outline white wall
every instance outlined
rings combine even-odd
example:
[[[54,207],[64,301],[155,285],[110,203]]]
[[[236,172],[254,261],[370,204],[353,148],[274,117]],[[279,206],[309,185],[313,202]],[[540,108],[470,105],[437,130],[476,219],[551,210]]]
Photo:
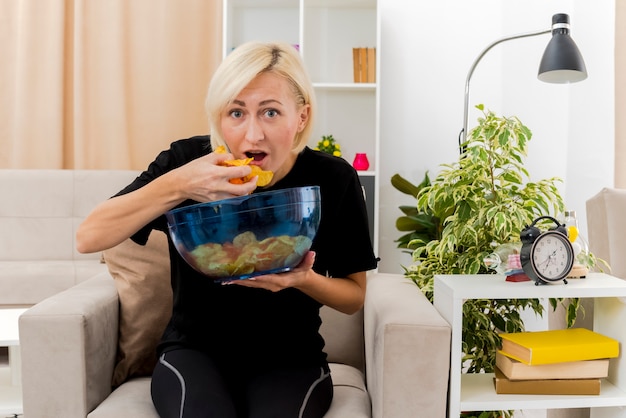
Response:
[[[402,266],[411,265],[410,256],[401,253],[394,241],[401,235],[395,228],[395,220],[401,214],[398,205],[413,203],[411,198],[396,191],[388,181],[396,172],[418,183],[426,171],[435,178],[441,164],[455,162],[458,157],[457,139],[462,127],[465,78],[472,62],[488,44],[501,37],[550,27],[552,14],[563,12],[570,15],[572,36],[585,58],[589,77],[584,82],[568,85],[545,84],[537,80],[536,75],[540,59],[551,35],[515,40],[498,45],[485,56],[476,69],[471,82],[469,127],[474,126],[479,113],[472,107],[480,102],[498,114],[518,116],[533,132],[527,165],[533,180],[556,176],[564,180],[561,190],[568,209],[577,210],[583,232],[586,236],[585,201],[604,187],[613,186],[614,108],[614,54],[615,0],[599,2],[583,0],[379,0],[381,17],[381,172],[379,271],[403,273]]]

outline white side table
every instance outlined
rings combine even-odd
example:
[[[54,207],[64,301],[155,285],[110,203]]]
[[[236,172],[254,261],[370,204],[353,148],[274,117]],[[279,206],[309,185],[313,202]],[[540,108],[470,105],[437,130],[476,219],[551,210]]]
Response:
[[[19,342],[19,329],[18,324],[19,316],[27,310],[25,309],[0,309],[0,347],[8,347],[9,355],[9,362],[8,367],[4,367],[0,366],[0,414],[7,415],[17,415],[22,414],[21,369]]]
[[[449,418],[458,418],[460,411],[485,411],[590,407],[592,418],[626,418],[626,302],[626,281],[605,274],[591,273],[584,279],[570,279],[566,285],[561,282],[536,287],[533,282],[506,282],[503,275],[436,275],[434,287],[434,305],[452,327],[449,403]],[[495,393],[492,373],[472,374],[463,374],[461,369],[462,353],[462,337],[463,303],[471,299],[514,299],[569,298],[594,298],[594,330],[620,341],[620,356],[610,361],[609,378],[602,381],[601,394],[597,396],[560,395],[507,395]]]

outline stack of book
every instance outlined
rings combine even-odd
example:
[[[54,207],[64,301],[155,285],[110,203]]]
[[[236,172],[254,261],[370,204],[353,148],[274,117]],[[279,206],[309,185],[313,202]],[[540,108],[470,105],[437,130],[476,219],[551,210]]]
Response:
[[[353,48],[353,61],[354,83],[376,83],[376,48],[368,47],[370,48],[362,47],[357,48]]]
[[[609,359],[619,356],[619,342],[602,334],[582,328],[571,329],[512,333],[501,333],[502,347],[496,354],[496,365],[494,381],[496,394],[539,394],[562,395],[600,395],[601,379],[608,376]]]

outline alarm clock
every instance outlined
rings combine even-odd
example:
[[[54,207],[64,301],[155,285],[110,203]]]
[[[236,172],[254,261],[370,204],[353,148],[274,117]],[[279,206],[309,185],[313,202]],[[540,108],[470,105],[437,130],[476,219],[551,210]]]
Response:
[[[550,216],[541,216],[536,219],[528,226],[520,232],[520,238],[522,245],[520,252],[520,261],[524,272],[527,276],[535,281],[535,285],[561,281],[567,284],[566,278],[572,269],[574,262],[574,249],[568,237],[568,233],[565,224],[561,224],[554,218]],[[544,218],[552,221],[557,225],[547,231],[542,231],[535,225]]]

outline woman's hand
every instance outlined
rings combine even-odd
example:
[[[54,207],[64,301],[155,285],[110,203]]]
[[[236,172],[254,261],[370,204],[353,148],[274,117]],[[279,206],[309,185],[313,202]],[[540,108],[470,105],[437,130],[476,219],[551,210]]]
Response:
[[[315,258],[315,252],[309,251],[297,267],[292,270],[283,273],[263,275],[244,280],[238,280],[222,282],[226,285],[232,284],[247,287],[262,288],[273,292],[277,292],[286,288],[295,287],[307,280],[307,276],[316,274],[312,269]]]
[[[219,165],[222,161],[233,159],[232,154],[212,153],[194,160],[170,172],[175,178],[176,184],[180,184],[181,192],[185,198],[201,202],[206,202],[250,194],[255,190],[257,181],[256,177],[244,184],[231,184],[229,180],[246,176],[251,173],[251,169],[248,165],[242,166],[228,167]]]
[[[355,313],[363,306],[366,286],[366,272],[359,272],[351,274],[344,278],[327,277],[314,272],[312,268],[315,260],[315,252],[309,251],[298,266],[289,272],[258,276],[245,280],[237,280],[223,283],[223,284],[259,288],[275,292],[291,287],[296,288],[323,304],[347,314]]]

